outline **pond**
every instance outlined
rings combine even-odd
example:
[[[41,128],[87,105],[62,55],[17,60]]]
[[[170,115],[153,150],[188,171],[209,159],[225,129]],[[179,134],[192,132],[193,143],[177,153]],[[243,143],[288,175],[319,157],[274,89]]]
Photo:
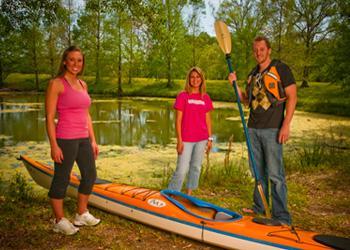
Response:
[[[98,144],[103,145],[137,146],[142,148],[149,144],[157,144],[165,146],[172,143],[176,140],[174,121],[175,121],[175,113],[173,107],[174,99],[136,98],[126,98],[118,99],[114,97],[91,96],[93,101],[90,112],[92,117],[95,134]],[[9,94],[7,95],[0,95],[0,136],[8,137],[14,144],[19,142],[32,141],[47,141],[45,126],[44,95],[40,94]],[[234,135],[234,141],[237,142],[244,140],[242,126],[240,120],[238,111],[233,108],[237,105],[233,103],[214,103],[214,110],[211,115],[213,127],[213,136],[216,143],[223,143],[227,142],[232,134]]]

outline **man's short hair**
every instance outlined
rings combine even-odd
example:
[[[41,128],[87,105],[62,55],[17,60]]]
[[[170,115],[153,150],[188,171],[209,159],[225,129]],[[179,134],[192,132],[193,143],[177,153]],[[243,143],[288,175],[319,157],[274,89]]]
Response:
[[[271,48],[271,44],[268,38],[264,36],[257,36],[254,40],[254,42],[252,43],[263,41],[265,41],[266,44],[269,49]]]

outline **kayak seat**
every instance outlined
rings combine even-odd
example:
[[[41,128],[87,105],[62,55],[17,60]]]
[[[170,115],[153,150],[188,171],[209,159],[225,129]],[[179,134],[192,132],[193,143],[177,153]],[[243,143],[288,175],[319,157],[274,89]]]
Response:
[[[241,219],[242,217],[241,215],[221,207],[215,205],[210,203],[174,190],[167,190],[161,190],[160,193],[175,205],[184,211],[190,214],[199,218],[212,221],[223,222],[228,222]]]
[[[232,216],[224,212],[220,212],[222,211],[218,212],[217,212],[214,217],[215,222],[216,221],[220,221],[231,220],[234,218]]]

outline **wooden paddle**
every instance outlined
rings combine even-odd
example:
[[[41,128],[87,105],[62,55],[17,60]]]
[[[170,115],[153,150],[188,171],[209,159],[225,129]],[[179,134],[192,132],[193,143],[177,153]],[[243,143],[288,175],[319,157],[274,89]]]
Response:
[[[245,137],[248,150],[249,159],[250,159],[257,187],[265,209],[266,217],[271,218],[269,207],[264,193],[259,174],[256,169],[256,165],[254,157],[251,146],[250,138],[246,124],[242,107],[241,102],[239,95],[238,88],[235,81],[232,83],[237,98],[237,102],[242,123],[244,130]],[[220,21],[216,21],[214,25],[215,27],[216,37],[220,47],[225,54],[226,55],[226,59],[230,73],[234,72],[233,70],[230,53],[231,53],[231,36],[227,26],[224,22]]]

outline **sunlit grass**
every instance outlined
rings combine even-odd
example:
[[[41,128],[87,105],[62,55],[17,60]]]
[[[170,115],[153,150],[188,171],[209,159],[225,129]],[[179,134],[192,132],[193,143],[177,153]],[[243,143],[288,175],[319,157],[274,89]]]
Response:
[[[350,104],[349,91],[344,90],[340,85],[333,84],[320,82],[310,82],[310,88],[298,88],[298,99],[297,108],[305,111],[337,115],[346,116],[350,116]]]

